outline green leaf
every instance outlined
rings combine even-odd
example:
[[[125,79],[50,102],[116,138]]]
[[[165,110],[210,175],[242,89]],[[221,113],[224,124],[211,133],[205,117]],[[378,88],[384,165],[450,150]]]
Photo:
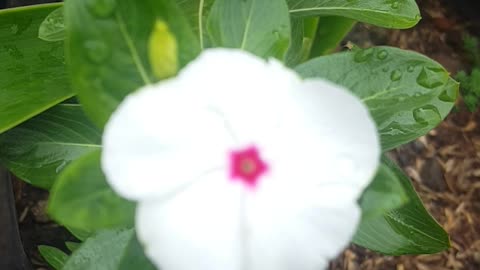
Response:
[[[290,40],[290,20],[288,12],[288,8],[284,0],[271,0],[265,1],[247,0],[243,1],[233,0],[216,0],[210,12],[207,25],[211,40],[214,46],[218,47],[239,48],[253,53],[261,57],[274,57],[283,59],[288,48]]]
[[[128,245],[134,234],[133,228],[128,230],[115,230],[101,231],[89,238],[76,250],[72,254],[62,270],[118,270],[119,264]],[[131,268],[134,269],[144,270],[141,268]]]
[[[215,1],[213,0],[176,0],[176,2],[185,15],[189,21],[192,28],[198,37],[202,49],[210,46],[210,43],[206,29],[206,24],[209,12],[212,6]]]
[[[41,23],[48,14],[60,6],[57,4],[50,4],[3,10],[0,11],[0,38],[1,42],[0,49],[0,94],[0,134],[5,131],[36,115],[73,95],[69,85],[64,62],[64,50],[62,42],[46,42],[38,38],[38,29]]]
[[[149,270],[155,270],[156,268],[145,255],[143,249],[136,236],[134,235],[130,240],[128,245],[125,250],[119,265],[118,270],[130,270],[134,269]]]
[[[424,207],[408,178],[395,164],[386,158],[382,158],[383,166],[387,166],[400,182],[405,190],[409,200],[405,205],[399,208],[374,217],[364,215],[354,237],[353,242],[359,245],[384,254],[392,255],[415,254],[428,254],[440,252],[450,247],[449,238],[447,233],[442,228],[430,215]]]
[[[65,253],[59,249],[54,247],[41,245],[37,247],[41,255],[49,265],[53,267],[56,270],[61,270],[65,264],[65,263],[68,259],[69,256]]]
[[[305,0],[301,1],[295,0],[287,0],[291,15],[300,17],[311,16],[317,16],[330,15],[346,17],[355,20],[376,25],[381,27],[402,29],[411,27],[418,23],[421,17],[417,4],[414,0],[406,0],[402,1],[396,0],[371,0],[367,1],[349,0]]]
[[[79,229],[69,226],[65,226],[67,229],[74,237],[83,242],[84,241],[88,238],[92,236],[93,234],[93,232]]]
[[[101,156],[100,149],[87,154],[79,158],[70,164],[60,175],[51,191],[48,207],[48,213],[57,221],[63,225],[88,231],[93,231],[106,228],[123,228],[133,226],[133,222],[135,209],[135,204],[120,197],[111,189],[107,183],[100,167],[100,158]]]
[[[65,242],[66,247],[72,252],[79,248],[80,247],[82,243],[72,242],[69,241]]]
[[[98,130],[85,116],[80,105],[74,104],[60,104],[12,129],[0,135],[0,162],[17,176],[31,184],[47,189],[51,187],[57,176],[67,164],[84,154],[100,148],[101,134]]]
[[[85,107],[86,114],[97,124],[102,128],[112,112],[125,96],[143,86],[156,81],[149,59],[149,42],[150,36],[157,20],[164,21],[175,38],[178,46],[178,62],[180,67],[184,66],[199,53],[198,43],[186,20],[174,3],[168,0],[146,0],[142,1],[120,0],[87,1],[83,0],[70,0],[65,2],[65,20],[68,28],[66,46],[68,64],[72,82],[78,92],[79,100]]]
[[[315,37],[310,54],[310,58],[312,58],[332,53],[343,39],[350,31],[356,22],[354,20],[342,17],[336,16],[323,16],[319,18],[317,31]]]
[[[65,34],[66,34],[65,30],[64,15],[63,16],[64,10],[62,6],[50,13],[40,25],[39,30],[38,37],[43,40],[48,41],[63,41],[65,38]]]
[[[370,184],[365,190],[360,200],[360,204],[362,211],[362,216],[363,220],[367,220],[371,218],[376,218],[391,210],[397,209],[407,203],[409,200],[407,193],[403,186],[401,178],[404,176],[399,176],[397,171],[392,169],[390,166],[385,163],[381,163],[375,177]]]
[[[300,65],[295,69],[303,78],[324,78],[340,85],[344,86],[361,99],[367,106],[378,127],[382,145],[384,151],[391,149],[424,135],[439,124],[448,114],[452,108],[458,95],[458,83],[449,77],[449,73],[438,63],[420,54],[395,48],[385,47],[378,47],[362,50],[335,54],[317,58]]]

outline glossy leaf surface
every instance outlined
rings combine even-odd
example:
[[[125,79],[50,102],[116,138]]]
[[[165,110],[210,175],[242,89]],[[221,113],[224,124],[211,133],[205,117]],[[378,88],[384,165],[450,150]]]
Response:
[[[247,0],[243,1],[233,0],[216,0],[210,12],[208,20],[208,30],[214,47],[218,47],[239,48],[253,53],[261,57],[274,57],[283,59],[289,45],[290,39],[290,20],[288,12],[288,8],[284,0],[269,0],[265,1]]]
[[[185,65],[199,53],[198,43],[186,19],[182,15],[175,3],[168,0],[149,0],[141,1],[119,0],[92,1],[78,0],[70,0],[65,3],[65,17],[67,26],[69,30],[67,34],[67,58],[72,81],[76,88],[81,103],[85,106],[85,110],[92,120],[102,128],[112,112],[125,96],[143,86],[156,81],[149,60],[149,39],[155,24],[159,20],[168,25],[169,31],[174,35],[178,45],[178,62],[180,67]]]
[[[61,270],[68,259],[68,255],[59,249],[54,247],[42,245],[38,247],[39,252],[45,260],[53,269],[57,270]]]
[[[361,99],[368,107],[378,127],[383,150],[389,150],[424,135],[439,124],[451,110],[458,95],[458,83],[449,77],[449,73],[438,63],[420,54],[391,47],[377,47],[362,50],[340,53],[313,59],[297,67],[297,72],[305,78],[323,78],[344,86]]]
[[[73,95],[66,73],[64,54],[64,47],[62,42],[46,42],[38,38],[38,29],[41,23],[49,13],[58,8],[58,3],[28,7],[0,10],[0,19],[0,67],[0,134],[11,128],[36,115]]]
[[[114,228],[123,228],[132,227],[133,223],[135,208],[135,204],[120,197],[110,188],[106,181],[100,166],[100,150],[86,154],[73,162],[62,172],[51,191],[48,207],[48,213],[57,221],[63,225],[88,231],[94,231],[99,229]]]
[[[367,1],[361,0],[304,0],[300,1],[296,0],[287,0],[291,15],[300,17],[309,16],[332,15],[346,17],[355,20],[376,25],[381,27],[402,29],[414,26],[420,19],[420,13],[417,5],[414,0],[371,0]]]
[[[379,167],[376,175],[370,184],[365,190],[360,199],[360,207],[361,205],[363,219],[375,218],[391,210],[397,209],[407,203],[409,199],[408,195],[395,171],[392,170],[389,166],[382,162]]]
[[[58,175],[67,164],[84,154],[100,148],[101,136],[100,132],[87,118],[84,114],[81,106],[76,104],[60,104],[12,129],[0,135],[0,162],[18,177],[33,185],[47,189],[51,187]]]
[[[359,227],[354,237],[353,242],[369,249],[385,254],[392,255],[415,254],[427,254],[440,252],[450,247],[449,238],[447,234],[425,209],[408,178],[393,162],[383,157],[382,163],[390,170],[389,175],[397,178],[400,182],[406,192],[408,198],[408,202],[399,208],[387,212],[382,215],[367,216],[363,216]]]
[[[114,230],[100,231],[93,236],[89,238],[78,248],[72,254],[62,270],[118,270],[119,264],[126,249],[130,241],[134,234],[134,230],[131,229],[127,230]],[[131,269],[143,269],[141,268],[133,268]]]
[[[64,40],[66,35],[64,17],[64,10],[62,6],[49,14],[41,24],[39,28],[39,32],[38,35],[40,39],[47,41],[60,41]]]

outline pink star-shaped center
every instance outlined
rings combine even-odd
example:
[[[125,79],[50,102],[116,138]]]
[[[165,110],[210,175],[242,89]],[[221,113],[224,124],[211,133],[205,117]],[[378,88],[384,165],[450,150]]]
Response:
[[[238,180],[242,182],[249,187],[255,187],[261,175],[263,175],[268,170],[268,166],[261,158],[259,154],[258,150],[255,146],[251,146],[241,150],[235,150],[230,152],[230,178],[233,180]]]

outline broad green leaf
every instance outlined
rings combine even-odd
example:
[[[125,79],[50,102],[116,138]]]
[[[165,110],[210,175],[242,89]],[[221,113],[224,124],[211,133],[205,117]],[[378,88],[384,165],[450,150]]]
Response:
[[[284,0],[267,0],[263,1],[249,0],[242,1],[234,0],[216,0],[210,12],[207,25],[213,46],[219,47],[238,48],[251,52],[261,57],[275,57],[283,59],[288,48],[290,40],[290,20],[288,12],[288,8]]]
[[[439,124],[451,110],[458,95],[458,83],[449,77],[449,73],[438,63],[420,54],[391,47],[378,47],[362,50],[335,54],[316,58],[298,66],[296,70],[303,78],[324,78],[340,85],[344,86],[361,99],[368,107],[372,116],[376,122],[380,134],[383,151],[389,150],[424,135]]]
[[[29,183],[42,188],[49,189],[62,169],[72,161],[84,154],[100,148],[101,134],[97,128],[88,120],[84,114],[81,106],[77,104],[59,104],[16,127],[0,135],[0,163],[6,167],[21,179]]]
[[[59,4],[49,4],[29,7],[1,10],[0,17],[0,65],[0,133],[5,131],[36,115],[73,95],[69,85],[64,62],[64,47],[62,42],[46,42],[38,38],[38,29],[41,23],[49,13],[58,8]]]
[[[64,14],[63,16],[64,10],[62,6],[49,14],[41,24],[39,28],[39,32],[38,35],[40,39],[47,41],[61,41],[65,39],[66,31],[65,32]]]
[[[61,270],[68,259],[68,255],[59,249],[54,247],[41,245],[38,248],[39,252],[46,262],[56,270]]]
[[[156,268],[149,260],[145,255],[143,249],[136,236],[134,235],[130,240],[124,252],[119,265],[118,270],[130,270],[134,269],[149,270],[155,270]]]
[[[100,167],[100,149],[87,154],[77,159],[68,166],[60,175],[51,190],[48,208],[48,213],[57,221],[63,225],[88,231],[94,231],[98,229],[132,227],[133,223],[135,208],[135,204],[120,197],[111,189],[107,183]]]
[[[382,215],[388,211],[396,209],[407,203],[409,200],[407,193],[404,188],[400,178],[397,174],[391,167],[384,163],[381,163],[379,167],[376,175],[370,184],[365,190],[360,200],[360,204],[362,211],[363,220],[367,220],[371,218],[376,218],[380,215]]]
[[[119,264],[128,245],[134,234],[133,228],[128,230],[113,230],[101,231],[89,238],[76,250],[72,254],[61,270],[118,270]],[[144,270],[141,268],[131,268],[133,269]]]
[[[355,20],[376,25],[381,27],[402,29],[411,27],[418,23],[421,17],[417,4],[414,0],[371,0],[367,1],[361,0],[305,0],[301,1],[295,0],[287,0],[291,15],[300,17],[311,16],[315,16],[332,15],[346,17]]]
[[[206,24],[209,12],[215,0],[176,0],[176,2],[186,17],[189,21],[200,42],[200,45],[202,49],[210,46],[207,30],[206,32]]]
[[[354,20],[343,17],[335,16],[323,16],[319,18],[317,31],[315,37],[310,54],[310,58],[312,58],[332,53],[343,39],[350,31],[355,24]]]
[[[406,204],[397,209],[389,211],[382,215],[378,215],[374,218],[371,216],[363,216],[359,227],[354,237],[353,242],[359,245],[384,254],[392,255],[415,254],[429,254],[439,252],[449,248],[450,244],[448,235],[434,219],[429,214],[424,207],[408,178],[395,164],[386,158],[382,158],[383,165],[391,169],[389,174],[393,173],[400,182],[405,190],[409,200]]]
[[[84,105],[86,113],[97,124],[102,128],[112,112],[125,96],[143,86],[156,81],[149,59],[149,41],[153,28],[158,20],[164,21],[175,38],[178,45],[178,63],[181,68],[199,53],[198,43],[187,21],[173,2],[168,0],[146,0],[142,1],[120,0],[87,1],[83,0],[70,0],[65,3],[65,18],[68,29],[66,44],[67,59],[72,82],[78,92],[80,102]]]

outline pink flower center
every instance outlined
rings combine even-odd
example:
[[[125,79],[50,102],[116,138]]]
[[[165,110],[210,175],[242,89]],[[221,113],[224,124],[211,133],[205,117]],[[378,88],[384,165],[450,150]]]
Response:
[[[258,152],[258,150],[255,146],[251,146],[244,149],[230,152],[230,178],[233,180],[238,180],[242,182],[249,187],[255,187],[261,175],[263,175],[268,170],[268,166],[261,158]]]

